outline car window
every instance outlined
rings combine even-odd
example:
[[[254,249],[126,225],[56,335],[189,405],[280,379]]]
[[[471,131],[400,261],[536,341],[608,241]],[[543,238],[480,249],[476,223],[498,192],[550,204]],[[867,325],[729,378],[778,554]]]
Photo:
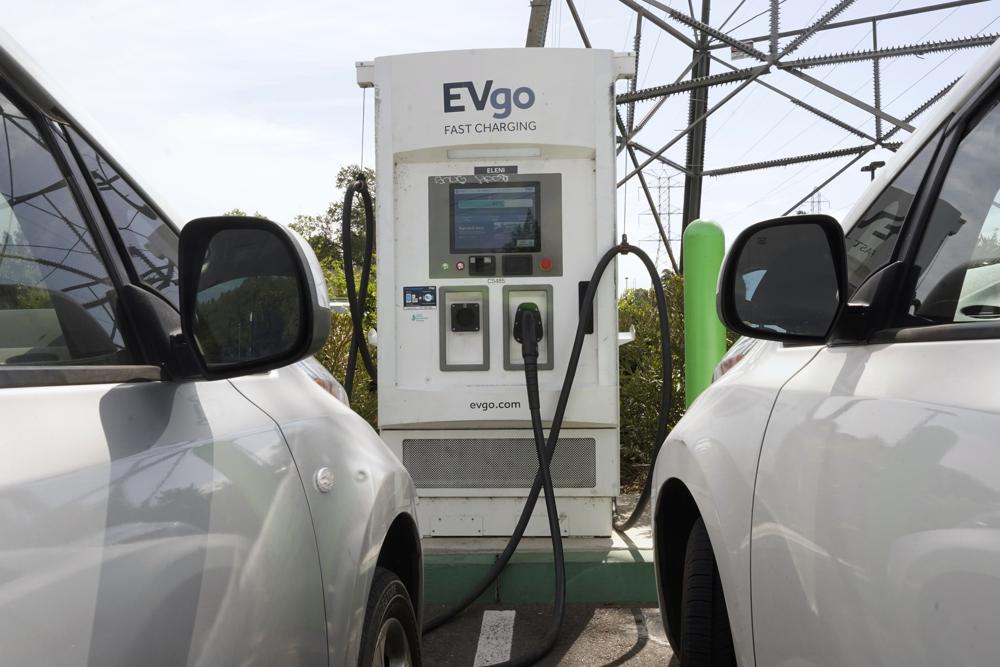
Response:
[[[935,203],[915,260],[916,282],[908,308],[911,324],[961,322],[1000,319],[1000,168],[1000,108],[995,100],[972,125],[960,142]]]
[[[140,281],[160,294],[177,308],[179,303],[178,280],[178,237],[176,233],[100,153],[77,133],[70,128],[69,133],[121,239],[126,253]]]
[[[848,293],[852,295],[867,278],[890,262],[903,225],[918,189],[929,166],[940,138],[939,132],[912,158],[910,162],[886,188],[847,234],[846,239]]]
[[[0,365],[117,364],[129,362],[115,313],[116,300],[112,282],[65,178],[34,123],[6,97],[0,94]]]

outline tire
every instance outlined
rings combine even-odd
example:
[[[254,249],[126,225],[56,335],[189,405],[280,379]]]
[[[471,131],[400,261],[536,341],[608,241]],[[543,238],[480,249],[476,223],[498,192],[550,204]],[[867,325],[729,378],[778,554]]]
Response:
[[[420,634],[410,597],[404,585],[393,572],[377,566],[367,603],[358,667],[420,667]]]
[[[684,560],[680,633],[680,662],[683,667],[733,667],[737,664],[723,592],[716,562],[703,519],[699,518],[693,526],[688,538]]]

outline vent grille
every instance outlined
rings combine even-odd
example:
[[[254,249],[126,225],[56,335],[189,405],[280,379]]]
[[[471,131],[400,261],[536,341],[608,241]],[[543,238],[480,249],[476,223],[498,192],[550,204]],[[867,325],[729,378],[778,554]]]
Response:
[[[465,439],[404,439],[402,445],[403,462],[418,488],[529,488],[533,482],[538,467],[535,442],[528,438],[469,438]],[[592,488],[596,486],[596,440],[592,438],[561,438],[550,466],[554,486],[560,488]]]

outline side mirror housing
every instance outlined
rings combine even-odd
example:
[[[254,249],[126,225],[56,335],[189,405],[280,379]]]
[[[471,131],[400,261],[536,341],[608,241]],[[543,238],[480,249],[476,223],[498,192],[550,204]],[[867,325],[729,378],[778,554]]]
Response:
[[[719,285],[717,306],[720,319],[731,330],[748,337],[798,343],[822,343],[826,341],[846,302],[846,258],[844,233],[835,219],[825,215],[800,215],[764,221],[749,227],[736,238],[723,264]]]
[[[318,351],[330,332],[330,311],[326,284],[315,254],[304,240],[286,227],[261,218],[222,216],[193,220],[183,227],[180,235],[179,272],[182,335],[199,363],[203,376],[209,379],[221,379],[268,371],[293,363]]]

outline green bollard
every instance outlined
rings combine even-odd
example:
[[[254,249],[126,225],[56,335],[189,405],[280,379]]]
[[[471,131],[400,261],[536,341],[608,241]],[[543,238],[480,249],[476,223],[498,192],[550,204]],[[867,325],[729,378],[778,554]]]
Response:
[[[695,220],[689,224],[683,234],[682,246],[684,313],[686,406],[690,406],[700,393],[711,384],[714,369],[726,351],[726,330],[718,318],[716,307],[716,292],[718,279],[725,250],[723,228],[713,221]]]

